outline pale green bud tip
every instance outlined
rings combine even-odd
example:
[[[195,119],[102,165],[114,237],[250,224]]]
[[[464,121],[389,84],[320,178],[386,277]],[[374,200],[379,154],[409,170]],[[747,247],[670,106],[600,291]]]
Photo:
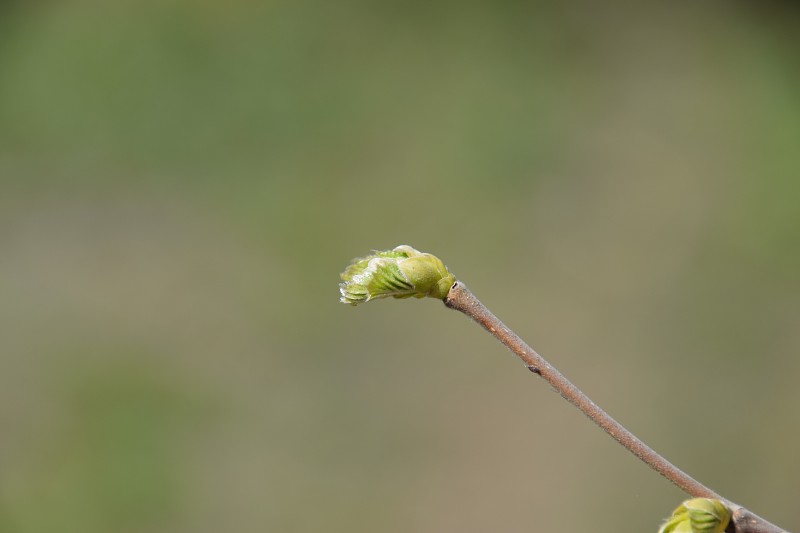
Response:
[[[439,258],[431,254],[420,252],[407,245],[402,245],[388,251],[375,251],[371,256],[354,259],[341,275],[340,292],[340,302],[355,305],[375,299],[388,297],[401,298],[414,297],[418,298],[429,297],[444,299],[456,280]]]
[[[723,533],[727,527],[731,517],[731,511],[719,500],[707,498],[694,498],[683,502],[673,513],[671,517],[659,528],[659,533]]]

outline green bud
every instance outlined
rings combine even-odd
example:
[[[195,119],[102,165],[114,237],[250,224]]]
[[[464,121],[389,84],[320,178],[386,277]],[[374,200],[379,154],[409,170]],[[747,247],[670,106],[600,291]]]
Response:
[[[728,508],[719,500],[707,498],[694,498],[683,502],[673,513],[671,517],[659,528],[659,533],[723,533],[729,523],[731,514]]]
[[[429,297],[444,299],[455,282],[455,278],[438,257],[427,253],[420,252],[407,245],[402,245],[388,251],[375,251],[372,255],[354,260],[340,276],[343,281],[340,285],[341,302],[354,305],[375,299],[388,297],[401,298],[414,297],[418,298]]]

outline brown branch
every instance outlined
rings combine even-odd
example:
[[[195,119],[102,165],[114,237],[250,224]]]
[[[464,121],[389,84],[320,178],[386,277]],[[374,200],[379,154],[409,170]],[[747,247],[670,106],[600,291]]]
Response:
[[[675,466],[639,439],[599,407],[588,397],[504,324],[475,297],[463,283],[457,281],[452,287],[444,300],[446,306],[464,313],[482,326],[522,360],[530,371],[540,376],[567,400],[576,407],[620,444],[653,469],[693,497],[707,497],[721,500],[733,510],[733,516],[728,531],[732,533],[786,533],[786,532],[722,497]]]
[[[788,533],[788,532],[758,516],[746,509],[733,503],[723,499],[729,508],[733,510],[730,524],[726,530],[726,533]]]

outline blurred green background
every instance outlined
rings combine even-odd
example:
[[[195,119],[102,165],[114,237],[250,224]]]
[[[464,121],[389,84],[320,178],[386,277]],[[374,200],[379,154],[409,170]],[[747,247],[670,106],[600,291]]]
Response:
[[[337,303],[338,275],[352,257],[404,243],[435,253],[494,311],[618,419],[674,462],[728,497],[787,528],[799,529],[800,368],[800,10],[790,2],[700,2],[663,5],[629,2],[339,2],[81,1],[0,3],[0,531],[6,533],[209,532],[405,532],[654,531],[684,495],[608,439],[475,325],[432,300],[382,301],[353,309]]]

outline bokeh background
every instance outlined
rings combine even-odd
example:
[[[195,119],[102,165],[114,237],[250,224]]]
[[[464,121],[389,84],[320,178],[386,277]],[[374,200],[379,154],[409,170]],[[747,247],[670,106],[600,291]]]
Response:
[[[653,531],[684,495],[612,442],[476,326],[433,300],[381,301],[353,309],[337,303],[338,275],[352,257],[404,243],[435,253],[493,310],[611,413],[667,457],[728,497],[787,528],[800,529],[800,386],[800,11],[792,2],[404,2],[75,0],[0,3],[0,531],[5,533],[212,532],[405,532]]]

